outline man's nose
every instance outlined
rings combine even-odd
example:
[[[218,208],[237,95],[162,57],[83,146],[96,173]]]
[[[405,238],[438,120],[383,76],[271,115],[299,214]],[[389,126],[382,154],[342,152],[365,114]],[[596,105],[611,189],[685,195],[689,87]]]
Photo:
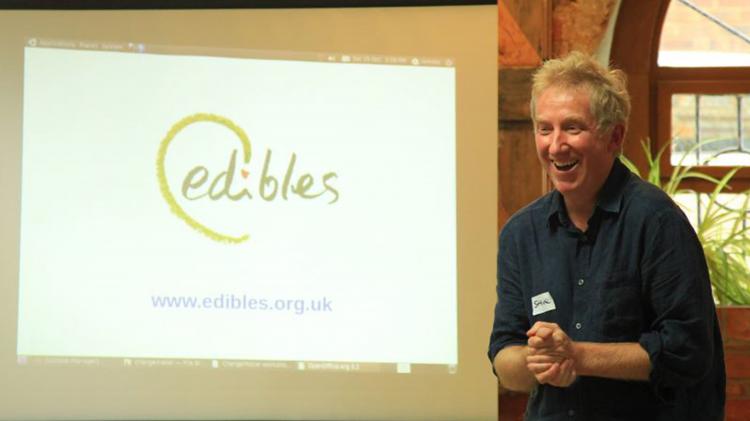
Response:
[[[549,151],[551,155],[554,155],[561,152],[565,152],[568,148],[567,139],[564,131],[560,130],[554,130],[551,137]]]

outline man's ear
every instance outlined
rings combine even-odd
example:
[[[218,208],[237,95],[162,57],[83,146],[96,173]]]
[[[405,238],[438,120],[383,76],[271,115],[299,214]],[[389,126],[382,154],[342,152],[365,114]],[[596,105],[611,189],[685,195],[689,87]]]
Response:
[[[623,124],[616,124],[611,128],[609,135],[609,139],[608,147],[611,152],[616,153],[620,152],[624,142],[625,128]]]

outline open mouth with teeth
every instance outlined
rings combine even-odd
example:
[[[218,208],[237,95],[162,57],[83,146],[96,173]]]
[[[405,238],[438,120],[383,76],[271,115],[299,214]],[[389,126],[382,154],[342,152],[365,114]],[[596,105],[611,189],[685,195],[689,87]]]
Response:
[[[554,167],[559,171],[565,172],[571,170],[580,162],[577,160],[573,161],[567,162],[553,162]]]

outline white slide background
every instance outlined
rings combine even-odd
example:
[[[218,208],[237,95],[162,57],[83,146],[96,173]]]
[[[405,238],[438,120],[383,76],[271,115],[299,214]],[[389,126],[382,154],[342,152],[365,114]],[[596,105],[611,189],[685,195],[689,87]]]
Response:
[[[210,358],[267,360],[457,363],[455,111],[455,75],[454,68],[306,62],[31,48],[25,49],[18,350],[20,355]],[[242,149],[233,131],[214,123],[194,123],[176,135],[167,152],[165,166],[170,188],[185,212],[214,230],[251,237],[241,244],[218,243],[195,230],[171,212],[159,189],[156,168],[158,147],[173,124],[194,113],[212,113],[229,119],[246,132],[253,147],[249,166],[237,165],[232,192],[247,187],[253,199],[182,200],[180,190],[185,173],[198,164],[209,169],[209,182],[226,168],[231,151]],[[323,191],[322,175],[334,171],[338,176],[328,181],[340,195],[335,203],[330,192],[306,201],[293,194],[266,202],[257,192],[266,151],[272,150],[269,172],[281,183],[293,152],[296,156],[293,180],[308,172],[315,179],[311,191]],[[214,299],[222,295],[267,300],[305,300],[305,304],[327,302],[325,311],[182,308],[154,307],[154,297]],[[247,179],[239,175],[242,168],[250,171]]]

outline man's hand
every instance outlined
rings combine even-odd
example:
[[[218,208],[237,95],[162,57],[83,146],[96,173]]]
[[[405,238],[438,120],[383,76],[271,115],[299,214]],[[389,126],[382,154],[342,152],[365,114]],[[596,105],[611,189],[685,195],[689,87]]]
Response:
[[[528,355],[526,359],[527,367],[540,384],[547,384],[559,387],[566,387],[573,383],[577,377],[575,364],[574,345],[568,336],[557,324],[545,322],[537,322],[527,333]]]

